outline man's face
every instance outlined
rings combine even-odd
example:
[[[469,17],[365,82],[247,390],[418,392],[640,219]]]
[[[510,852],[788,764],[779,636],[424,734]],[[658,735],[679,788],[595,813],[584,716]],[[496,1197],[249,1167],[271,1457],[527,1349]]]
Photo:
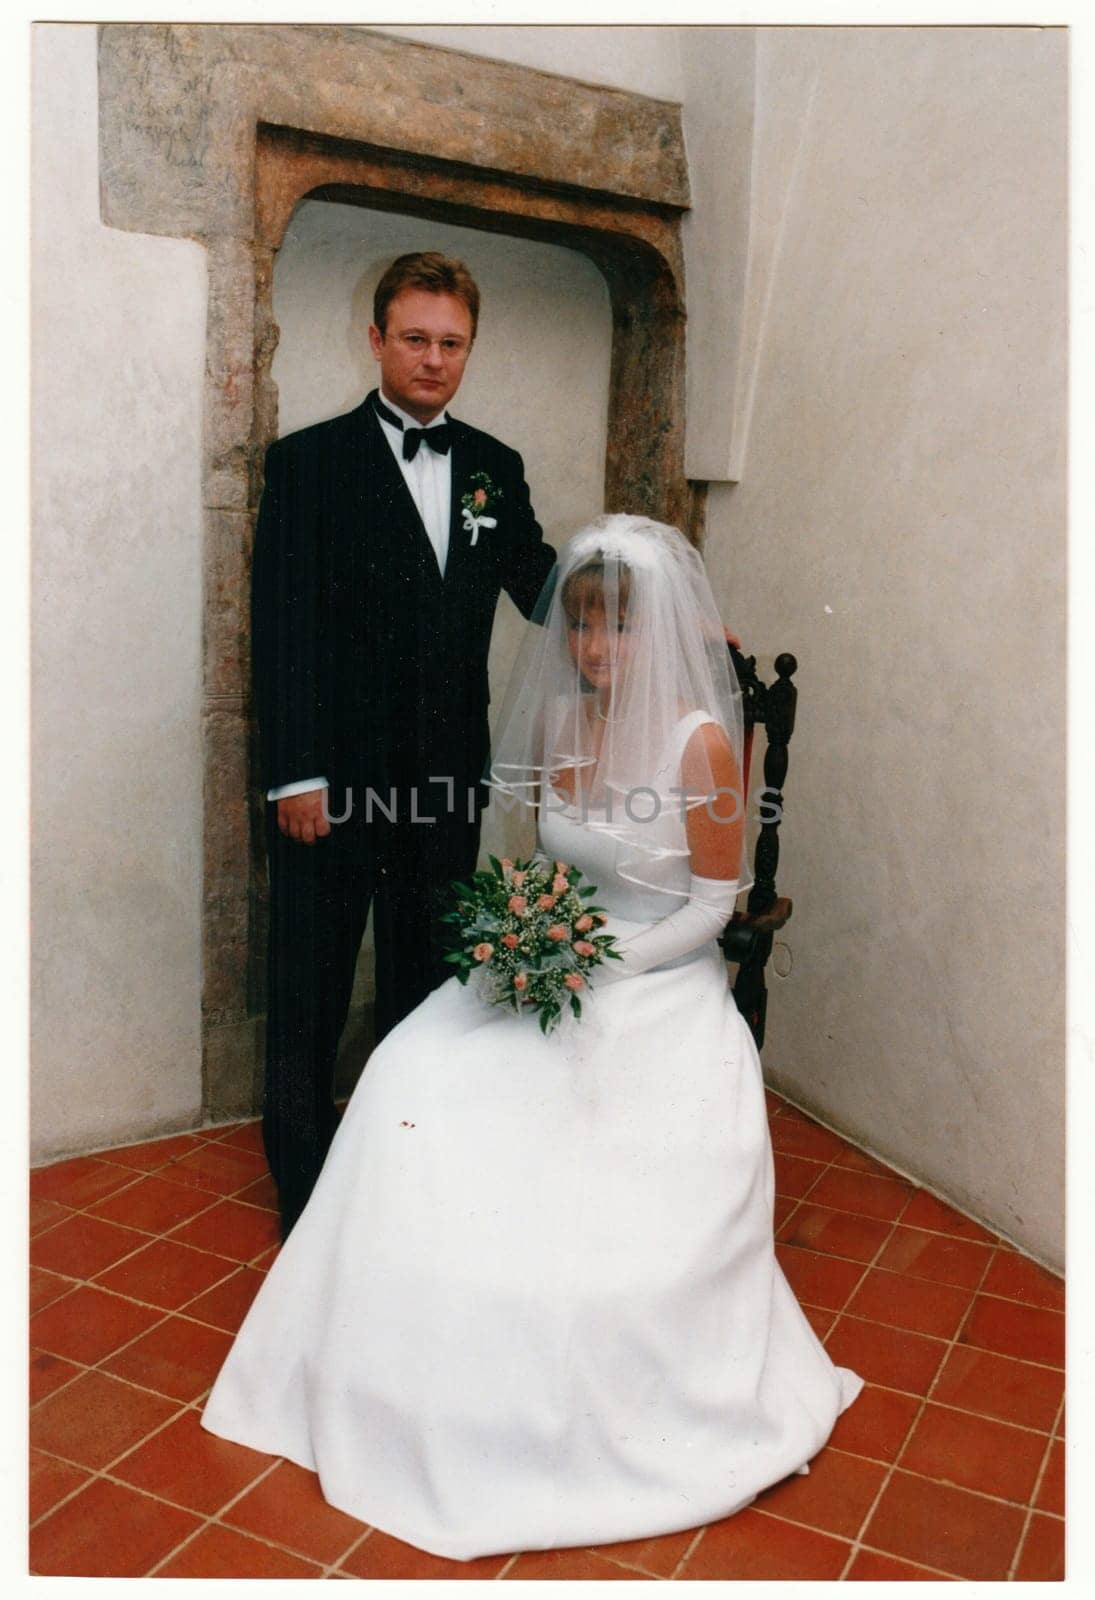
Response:
[[[409,288],[398,293],[389,304],[385,334],[372,324],[369,329],[370,347],[380,367],[383,390],[390,400],[422,424],[428,423],[444,409],[459,387],[472,344],[472,316],[463,301],[453,295]]]

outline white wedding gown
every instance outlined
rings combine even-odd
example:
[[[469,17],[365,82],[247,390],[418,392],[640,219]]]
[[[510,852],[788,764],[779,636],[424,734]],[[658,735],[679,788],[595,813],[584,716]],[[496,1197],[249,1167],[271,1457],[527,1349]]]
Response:
[[[833,1366],[791,1293],[772,1251],[773,1168],[759,1060],[714,942],[676,966],[610,982],[586,999],[584,1016],[545,1039],[534,1020],[487,1006],[470,986],[449,980],[379,1044],[350,1100],[314,1194],[254,1302],[207,1402],[202,1421],[212,1432],[315,1470],[330,1504],[423,1550],[462,1561],[490,1553],[625,1541],[692,1527],[726,1516],[811,1459],[862,1385],[858,1376]],[[612,840],[556,810],[541,818],[545,854],[579,865],[612,915],[607,931],[625,934],[681,903],[618,878]],[[687,887],[687,858],[666,865]]]

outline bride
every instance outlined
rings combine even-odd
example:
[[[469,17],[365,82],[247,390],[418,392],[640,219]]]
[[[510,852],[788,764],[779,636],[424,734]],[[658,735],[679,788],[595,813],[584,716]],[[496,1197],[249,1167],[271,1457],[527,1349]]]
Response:
[[[533,1019],[487,1005],[472,983],[447,982],[378,1045],[350,1101],[314,1193],[250,1309],[203,1412],[210,1431],[315,1470],[330,1504],[424,1550],[461,1561],[492,1553],[631,1540],[697,1526],[730,1514],[815,1455],[862,1381],[830,1363],[775,1262],[772,1234],[773,1171],[760,1066],[715,940],[742,885],[741,704],[701,559],[676,530],[635,517],[609,516],[577,534],[565,549],[515,671],[495,740],[491,784],[538,817],[539,847],[594,882],[624,958],[595,971],[581,1016],[545,1039]]]

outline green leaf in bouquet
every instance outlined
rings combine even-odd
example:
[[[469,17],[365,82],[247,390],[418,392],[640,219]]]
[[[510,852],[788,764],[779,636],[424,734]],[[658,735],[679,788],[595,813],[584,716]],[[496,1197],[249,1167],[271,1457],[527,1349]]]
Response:
[[[556,948],[545,951],[539,956],[535,966],[531,970],[537,973],[549,973],[562,969],[569,970],[573,964],[573,958],[569,947]]]
[[[570,1005],[572,1012],[576,1018],[581,1018],[581,1004],[577,994],[572,994],[570,998]]]

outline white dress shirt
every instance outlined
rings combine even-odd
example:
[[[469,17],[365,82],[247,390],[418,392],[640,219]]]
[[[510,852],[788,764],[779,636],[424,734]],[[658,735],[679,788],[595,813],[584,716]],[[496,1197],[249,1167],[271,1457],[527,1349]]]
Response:
[[[402,432],[378,414],[377,419],[405,480],[437,559],[440,573],[444,574],[448,551],[451,504],[451,453],[439,454],[422,441],[413,460],[405,461],[402,454]],[[272,788],[267,791],[268,801],[329,787],[326,777],[315,777]],[[424,426],[395,404],[380,388],[382,401],[407,429]],[[432,428],[447,421],[447,413],[443,412],[425,426]]]
[[[439,571],[444,574],[448,551],[451,504],[451,452],[441,455],[423,441],[412,461],[404,461],[402,451],[402,432],[378,413],[378,420],[408,487],[438,561]],[[392,402],[381,388],[380,396],[386,406],[402,423],[405,428],[420,429],[423,425]],[[432,428],[447,422],[447,412],[442,412],[425,427]]]

